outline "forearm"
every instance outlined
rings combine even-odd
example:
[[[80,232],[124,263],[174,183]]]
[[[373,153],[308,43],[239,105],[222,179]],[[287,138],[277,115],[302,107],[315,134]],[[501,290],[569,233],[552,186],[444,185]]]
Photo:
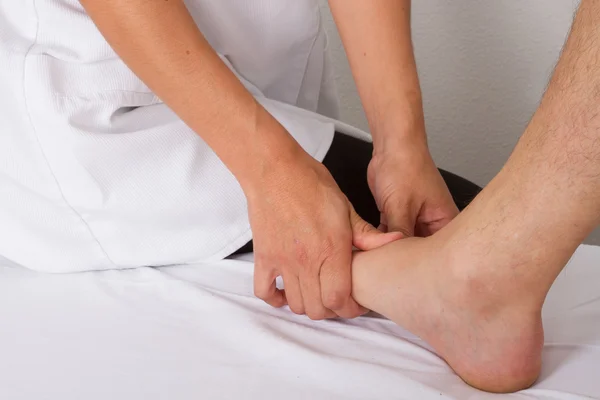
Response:
[[[230,169],[243,186],[253,180],[258,180],[261,172],[270,168],[268,164],[274,154],[281,158],[301,150],[293,139],[258,103],[212,49],[201,33],[181,0],[161,1],[135,0],[81,0],[82,4],[108,42],[128,66],[192,129],[200,135]]]
[[[600,0],[583,0],[577,15],[569,38],[540,106],[510,159],[506,169],[512,172],[517,179],[530,185],[528,197],[539,202],[539,208],[548,208],[553,211],[549,221],[554,221],[558,229],[573,229],[576,236],[584,236],[600,222],[600,63]]]
[[[410,0],[328,0],[345,47],[358,90],[364,106],[374,140],[375,148],[402,145],[408,140],[425,140],[425,133],[421,92],[414,58],[410,27]]]

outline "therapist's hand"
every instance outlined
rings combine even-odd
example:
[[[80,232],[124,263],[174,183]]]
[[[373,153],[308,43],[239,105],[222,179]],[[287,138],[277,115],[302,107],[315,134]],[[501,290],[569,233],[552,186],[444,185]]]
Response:
[[[265,172],[262,180],[246,193],[248,200],[250,221],[252,226],[255,255],[255,266],[254,283],[256,296],[276,308],[288,304],[293,312],[306,315],[315,320],[334,317],[353,318],[367,312],[351,298],[351,272],[352,244],[362,250],[373,249],[400,238],[399,233],[384,234],[373,227],[359,217],[326,168],[302,151],[299,156],[291,160],[279,160],[277,167]],[[276,276],[282,276],[284,283],[284,291],[277,290],[275,283]]]
[[[415,236],[430,236],[445,226],[458,214],[458,210],[444,181],[434,163],[429,151],[423,134],[396,146],[388,146],[378,150],[376,146],[368,171],[368,182],[377,204],[381,213],[381,221],[380,230],[388,232],[400,232],[408,237]]]

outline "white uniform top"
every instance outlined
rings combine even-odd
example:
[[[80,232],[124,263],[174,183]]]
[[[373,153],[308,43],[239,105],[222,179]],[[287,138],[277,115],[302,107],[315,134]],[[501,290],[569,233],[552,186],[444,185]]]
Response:
[[[130,71],[109,46],[77,0],[0,0],[0,197],[0,255],[32,269],[61,272],[197,262],[225,257],[251,239],[244,195],[232,175],[199,136],[193,132]],[[188,0],[187,6],[207,39],[256,97],[290,132],[308,153],[321,161],[331,144],[335,123],[314,113],[336,118],[337,104],[317,0]]]

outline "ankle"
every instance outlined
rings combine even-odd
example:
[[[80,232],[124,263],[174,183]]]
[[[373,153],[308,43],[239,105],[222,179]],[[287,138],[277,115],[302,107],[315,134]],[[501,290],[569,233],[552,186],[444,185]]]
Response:
[[[439,265],[446,270],[447,276],[452,285],[443,289],[448,291],[448,295],[453,298],[460,304],[467,304],[478,307],[482,312],[487,312],[506,310],[516,307],[523,311],[532,312],[540,311],[554,278],[540,278],[538,273],[534,272],[547,267],[546,261],[538,260],[520,256],[512,256],[510,248],[500,248],[495,244],[487,244],[483,242],[473,243],[468,240],[463,239],[450,241],[451,245],[442,250],[443,258]]]
[[[534,188],[527,189],[519,178],[503,170],[465,211],[434,237],[444,257],[442,264],[448,266],[453,278],[463,286],[465,293],[484,292],[488,297],[508,301],[514,299],[540,306],[552,284],[579,244],[584,231],[577,233],[559,221],[562,217],[540,200]],[[582,225],[571,219],[568,225]]]

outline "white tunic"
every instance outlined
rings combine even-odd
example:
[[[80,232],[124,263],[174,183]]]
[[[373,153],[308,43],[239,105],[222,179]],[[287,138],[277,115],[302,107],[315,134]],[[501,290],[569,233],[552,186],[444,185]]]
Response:
[[[182,123],[115,54],[76,0],[0,0],[0,197],[0,255],[32,269],[61,272],[187,263],[223,258],[251,239],[244,194],[231,174],[199,136]],[[251,91],[313,157],[322,160],[332,141],[334,124],[312,112],[336,118],[337,104],[317,0],[188,0],[188,8],[210,43]]]

